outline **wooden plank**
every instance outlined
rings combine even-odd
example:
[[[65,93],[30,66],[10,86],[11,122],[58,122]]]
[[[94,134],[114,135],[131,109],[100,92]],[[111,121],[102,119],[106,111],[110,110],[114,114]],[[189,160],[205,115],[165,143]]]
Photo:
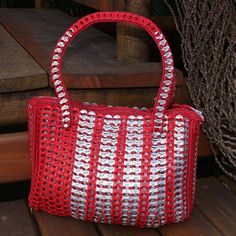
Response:
[[[155,229],[146,228],[142,229],[137,227],[128,226],[118,225],[99,224],[97,226],[101,234],[101,235],[106,236],[114,236],[112,235],[119,236],[158,236],[159,234],[157,230]]]
[[[117,44],[117,58],[118,60],[131,63],[132,62],[149,62],[149,45],[147,39],[147,35],[145,31],[141,29],[131,25],[118,23],[116,28],[117,38],[116,36]],[[150,0],[131,0],[126,2],[125,11],[126,11],[147,17],[150,15]]]
[[[218,177],[219,180],[224,186],[235,194],[236,194],[236,182],[232,179],[229,177],[225,175],[222,175]]]
[[[115,106],[143,107],[143,106],[147,107],[151,107],[153,106],[154,98],[156,94],[157,89],[155,88],[150,88],[144,89],[140,88],[136,88],[130,89],[125,88],[121,89],[101,89],[79,90],[70,90],[71,97],[73,101],[94,102],[98,104],[103,104]]]
[[[159,228],[159,230],[162,234],[164,236],[201,236],[207,236],[211,235],[218,236],[222,235],[198,210],[194,208],[192,214],[191,219],[187,220],[182,223],[172,224],[163,226]]]
[[[31,175],[31,165],[29,155],[28,141],[28,137],[26,132],[18,132],[20,133],[1,134],[0,137],[0,183],[4,183],[24,180],[29,179],[30,179]]]
[[[125,88],[121,89],[100,89],[78,90],[73,90],[69,91],[74,101],[95,102],[101,104],[125,106],[136,106],[140,107],[144,106],[148,107],[152,107],[153,105],[154,98],[157,92],[157,88],[133,88],[131,89]],[[51,95],[55,96],[53,90],[49,89],[42,89],[38,90],[23,92],[0,94],[0,104],[2,104],[0,110],[0,126],[26,123],[26,104],[29,99],[33,97]],[[181,87],[177,87],[176,96],[176,102],[179,102],[185,99],[183,94],[181,91]]]
[[[27,120],[26,115],[26,104],[29,99],[33,97],[40,96],[50,95],[52,90],[48,89],[38,89],[40,90],[35,90],[23,92],[9,93],[0,94],[0,105],[1,103],[0,112],[0,128],[7,125],[14,125],[19,124],[26,123]]]
[[[0,203],[0,235],[5,236],[23,236],[21,235],[28,236],[38,236],[39,234],[29,212],[29,210],[24,201],[25,200],[16,200],[18,201],[4,202]]]
[[[63,217],[52,215],[42,212],[38,212],[34,211],[34,215],[42,236],[50,236],[54,235],[61,236],[69,236],[67,235],[74,236],[98,236],[98,234],[95,229],[92,223],[85,221],[76,220],[72,218],[68,217]]]
[[[38,65],[35,61],[16,41],[0,24],[0,36],[1,40],[0,47],[0,93],[21,91],[42,88],[48,87],[48,78],[45,71]]]
[[[117,106],[141,107],[145,107],[152,108],[154,104],[154,99],[157,93],[158,88],[125,88],[121,89],[100,89],[78,90],[69,90],[72,100],[77,101],[90,102],[94,102],[99,104],[103,104]],[[175,103],[181,103],[185,98],[182,92],[182,87],[177,87],[176,92]]]
[[[116,50],[115,39],[91,26],[72,42],[66,54],[64,65],[64,78],[68,88],[97,88],[132,87],[150,87],[157,86],[160,82],[162,70],[161,63],[130,63],[120,62],[116,60]],[[65,31],[76,19],[69,16],[57,10],[51,10],[45,9],[37,10],[27,9],[23,10],[5,9],[0,9],[0,21],[8,30],[23,46],[45,70],[49,72],[52,51],[58,39]],[[176,70],[177,80],[177,85],[182,85],[182,71]],[[8,16],[14,14],[14,18]]]
[[[88,0],[90,1],[84,0],[73,0],[76,2],[91,8],[101,11],[111,11],[115,10],[115,1],[113,0]]]
[[[203,215],[224,235],[236,235],[236,195],[228,189],[218,180],[214,176],[209,178],[205,178],[198,180],[196,202],[196,206]]]

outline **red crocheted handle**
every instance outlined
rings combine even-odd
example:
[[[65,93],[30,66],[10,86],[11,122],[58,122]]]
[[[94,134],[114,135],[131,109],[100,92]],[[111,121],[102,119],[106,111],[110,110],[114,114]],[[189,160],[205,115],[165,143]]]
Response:
[[[61,111],[62,111],[63,121],[64,127],[69,127],[71,118],[71,111],[70,98],[69,96],[62,78],[62,62],[63,56],[69,44],[73,39],[77,35],[82,31],[89,27],[90,25],[101,22],[120,22],[129,23],[136,26],[140,27],[146,30],[153,39],[160,50],[163,66],[162,80],[160,86],[159,90],[155,99],[155,103],[153,113],[156,117],[155,116],[155,120],[162,120],[163,114],[170,104],[174,95],[175,81],[175,77],[173,61],[172,54],[169,46],[167,41],[164,36],[161,32],[159,28],[150,20],[144,17],[136,15],[131,13],[125,12],[98,12],[86,16],[82,18],[72,25],[59,40],[54,50],[51,66],[51,79],[55,89],[57,97],[60,99]]]

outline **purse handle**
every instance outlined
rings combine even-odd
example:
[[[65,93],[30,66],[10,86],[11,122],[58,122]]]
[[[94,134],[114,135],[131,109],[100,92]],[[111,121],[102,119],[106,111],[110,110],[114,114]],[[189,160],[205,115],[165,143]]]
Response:
[[[89,27],[90,25],[101,22],[122,22],[131,24],[142,28],[148,32],[155,42],[160,51],[163,65],[162,80],[155,101],[153,112],[153,117],[155,124],[155,128],[160,128],[164,117],[164,112],[172,102],[174,96],[175,86],[175,75],[172,54],[167,41],[157,26],[150,20],[144,17],[126,12],[99,12],[90,14],[82,18],[72,25],[59,40],[54,50],[51,65],[51,80],[54,86],[55,91],[60,103],[63,126],[66,128],[70,127],[72,112],[71,100],[62,77],[62,62],[65,51],[71,41],[82,31]]]

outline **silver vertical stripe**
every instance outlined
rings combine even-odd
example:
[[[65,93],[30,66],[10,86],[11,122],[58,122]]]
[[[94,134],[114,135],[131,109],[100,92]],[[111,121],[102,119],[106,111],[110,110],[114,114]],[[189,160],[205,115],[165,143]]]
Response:
[[[161,134],[155,133],[153,135],[153,141],[151,158],[150,167],[150,179],[149,202],[149,210],[147,222],[146,227],[157,227],[160,225],[165,224],[165,193],[166,175],[167,167],[166,169],[167,161],[167,155],[166,157],[167,145],[166,134],[168,127],[168,121],[167,118],[164,122],[163,127]]]
[[[142,152],[143,140],[143,116],[138,116],[136,120],[134,116],[129,116],[127,121],[126,140],[126,144],[124,162],[124,169],[122,195],[122,224],[126,224],[135,225],[137,219],[139,202],[140,182]],[[134,132],[138,132],[135,135]]]
[[[96,186],[95,207],[96,209],[94,219],[95,222],[107,223],[111,223],[111,213],[112,201],[113,187],[115,164],[116,152],[119,132],[120,124],[120,116],[117,115],[113,117],[110,114],[105,116],[101,141],[99,157],[98,162],[97,177]]]
[[[174,136],[174,140],[175,172],[174,195],[175,203],[174,201],[175,211],[175,221],[177,222],[181,221],[183,217],[185,217],[186,210],[185,181],[187,180],[182,177],[187,175],[186,174],[186,167],[188,154],[186,148],[188,147],[185,144],[186,137],[188,129],[188,123],[184,121],[183,117],[181,115],[177,115],[179,116],[176,116],[176,120]]]
[[[92,111],[88,112],[82,109],[80,112],[77,134],[76,150],[74,166],[72,179],[71,200],[71,211],[72,217],[77,218],[84,220],[86,218],[84,217],[86,202],[86,194],[88,179],[90,163],[90,156],[92,141],[92,136],[94,128],[95,118],[95,113]]]

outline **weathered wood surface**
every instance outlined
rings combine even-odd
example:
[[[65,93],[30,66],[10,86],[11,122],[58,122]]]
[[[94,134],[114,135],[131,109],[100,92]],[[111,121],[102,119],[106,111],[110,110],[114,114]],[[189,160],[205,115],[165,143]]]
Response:
[[[40,232],[42,236],[50,236],[54,235],[59,236],[90,236],[99,236],[99,234],[97,233],[93,224],[87,221],[80,221],[67,217],[61,217],[44,213],[42,212],[38,212],[34,211],[34,215],[35,219],[37,222]]]
[[[98,228],[101,235],[106,236],[158,236],[159,234],[157,230],[155,229],[141,229],[137,227],[126,226],[116,225],[98,224]]]
[[[161,63],[132,63],[118,62],[116,59],[116,50],[115,39],[108,35],[99,31],[93,27],[90,28],[81,33],[71,44],[66,54],[63,66],[64,78],[68,88],[97,88],[132,87],[150,87],[157,86],[160,82],[162,70]],[[49,10],[45,9],[37,10],[28,10],[0,9],[0,20],[4,26],[47,72],[49,72],[52,51],[58,39],[65,31],[76,19],[65,14],[57,10]],[[182,85],[182,72],[176,70],[177,80],[177,85]],[[14,15],[14,17],[9,17],[9,15]]]
[[[224,186],[220,181],[215,178],[205,178],[198,180],[196,198],[195,205],[199,210],[208,220],[211,224],[215,226],[222,235],[229,236],[236,235],[236,195],[229,189]]]
[[[0,24],[0,86],[0,93],[13,92],[20,91],[29,90],[48,87],[48,78],[46,73],[35,61],[18,43]]]
[[[194,208],[192,214],[191,219],[186,221],[182,223],[173,224],[160,227],[159,231],[161,232],[163,236],[208,236],[212,235],[217,236],[223,235],[208,221],[209,220],[203,216],[196,208]]]
[[[86,6],[93,8],[100,11],[124,11],[126,8],[129,1],[121,0],[117,1],[111,0],[94,0],[90,1],[84,0],[73,0],[75,1]],[[177,32],[176,27],[173,16],[150,16],[151,20],[155,22],[160,29],[164,32],[170,31],[169,32],[173,31]]]
[[[137,27],[128,24],[124,24],[118,23],[116,28],[117,36],[117,60],[127,62],[129,63],[134,62],[149,62],[149,47],[148,38],[146,32]],[[150,13],[150,0],[130,0],[125,3],[124,10],[133,13],[147,17],[149,17]]]
[[[113,0],[88,0],[90,1],[86,0],[73,0],[76,2],[84,5],[91,8],[101,11],[111,11],[116,10],[115,3],[117,1]]]
[[[0,105],[1,103],[0,110],[0,129],[3,129],[4,126],[11,125],[22,124],[27,122],[26,111],[26,105],[28,100],[33,97],[51,95],[51,90],[49,89],[38,89],[40,90],[23,91],[25,92],[8,93],[0,94]]]
[[[30,179],[31,175],[31,166],[29,154],[28,137],[26,132],[20,132],[18,133],[0,134],[0,183],[14,182],[23,180]]]
[[[224,175],[220,176],[218,178],[221,183],[228,189],[235,194],[236,194],[236,184],[234,180]]]
[[[35,225],[31,216],[29,212],[29,209],[26,204],[24,200],[20,200],[16,201],[6,202],[1,202],[0,205],[0,235],[3,236],[39,236],[36,225]]]
[[[157,88],[124,88],[122,89],[94,89],[68,90],[71,96],[74,101],[90,102],[94,102],[100,104],[127,106],[133,107],[134,106],[140,107],[144,106],[148,107],[152,107],[157,92]],[[0,112],[0,126],[12,125],[25,123],[27,122],[26,111],[26,105],[28,100],[33,97],[42,96],[55,96],[53,89],[47,88],[49,89],[43,89],[21,92],[0,94],[0,105],[1,103]],[[188,100],[188,98],[179,85],[176,90],[176,95],[175,100],[178,104]]]
[[[158,88],[132,88],[130,89],[126,88],[121,89],[100,89],[78,90],[69,90],[72,100],[77,101],[90,102],[94,102],[99,104],[103,104],[117,106],[141,107],[146,107],[151,108],[154,104],[154,99],[157,93]],[[188,99],[183,92],[181,87],[177,87],[176,92],[175,103],[181,103]]]

